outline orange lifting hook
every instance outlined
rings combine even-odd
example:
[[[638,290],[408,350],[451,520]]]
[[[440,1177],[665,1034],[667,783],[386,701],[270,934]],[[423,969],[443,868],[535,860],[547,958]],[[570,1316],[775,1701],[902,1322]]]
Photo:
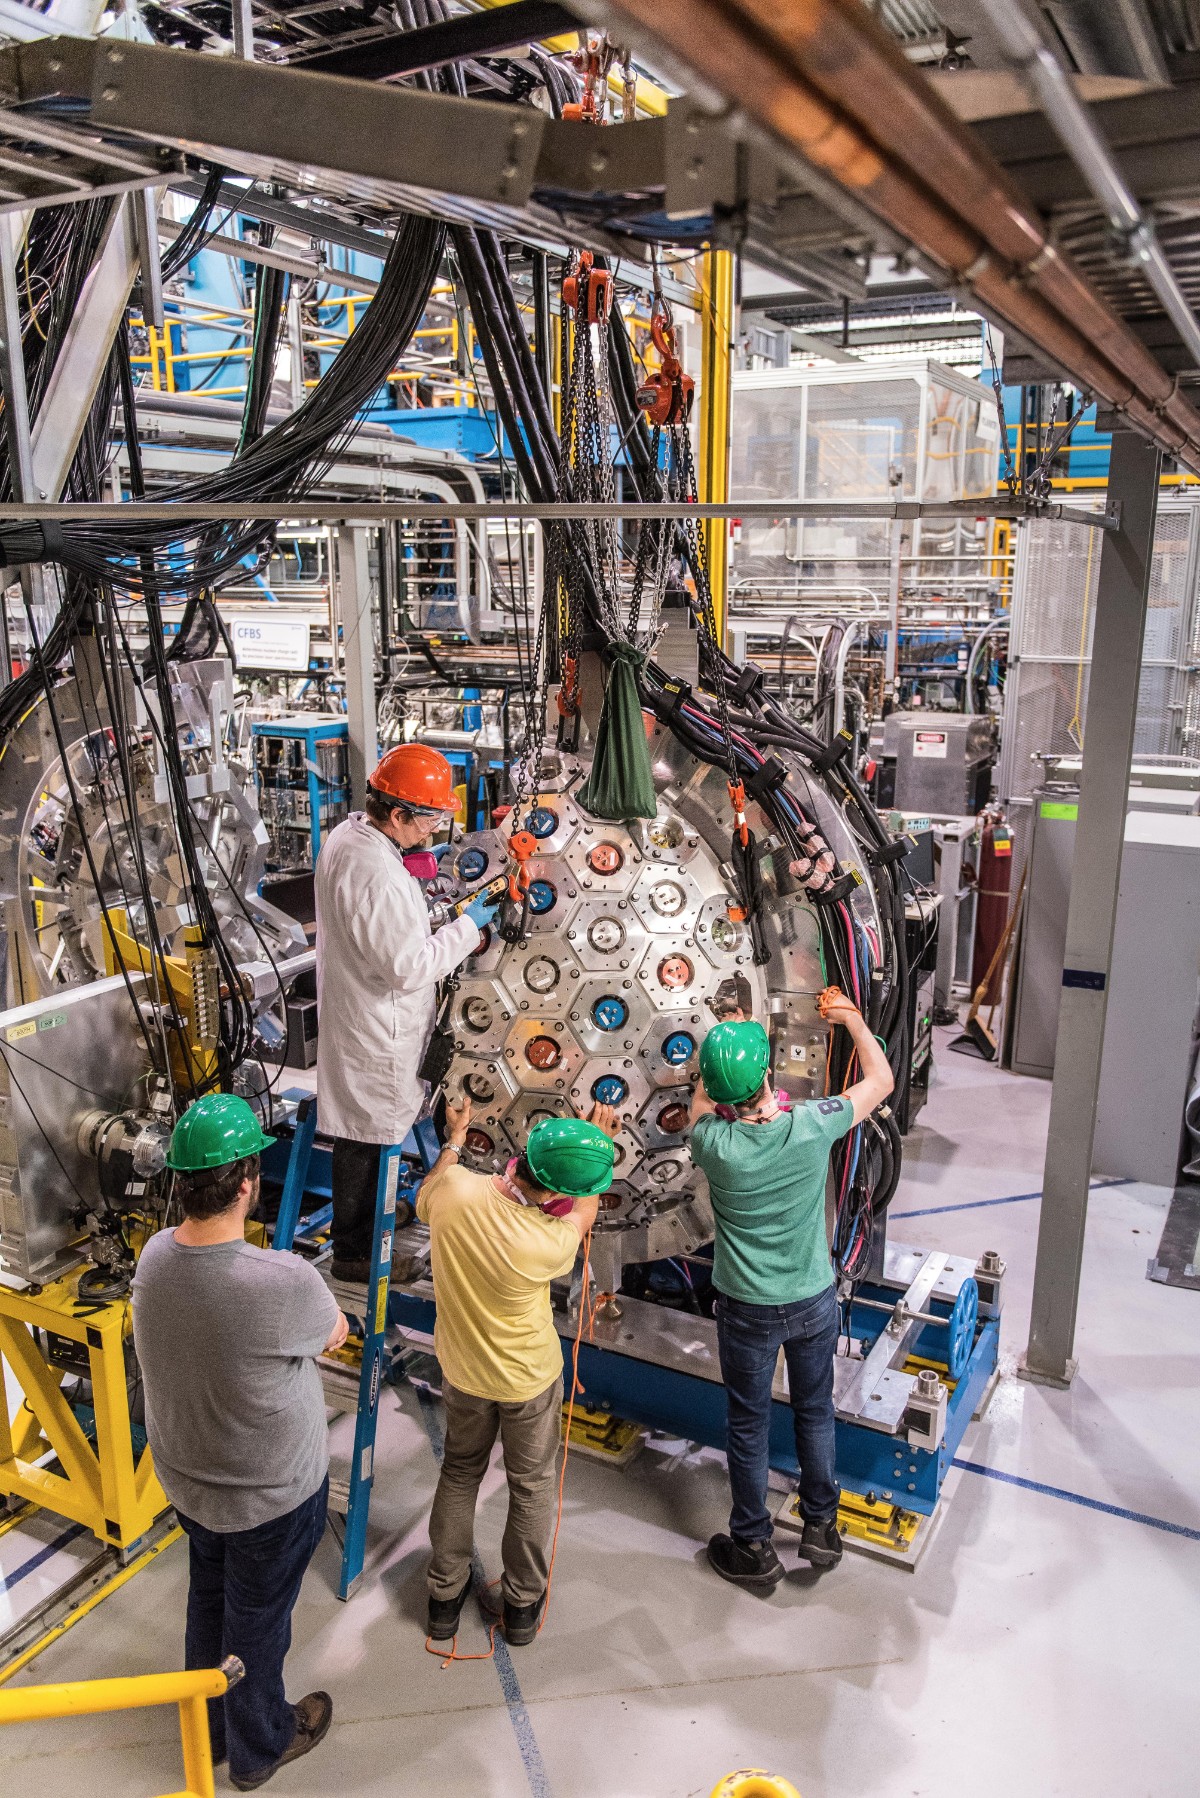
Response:
[[[669,315],[657,300],[650,316],[652,340],[661,357],[661,368],[648,378],[636,395],[636,403],[645,412],[650,423],[659,426],[686,423],[690,418],[694,397],[694,379],[683,372],[681,363],[675,353],[675,331]]]
[[[537,840],[529,831],[515,831],[508,842],[511,859],[508,876],[510,900],[518,904],[531,884],[531,873],[527,863],[538,850]]]

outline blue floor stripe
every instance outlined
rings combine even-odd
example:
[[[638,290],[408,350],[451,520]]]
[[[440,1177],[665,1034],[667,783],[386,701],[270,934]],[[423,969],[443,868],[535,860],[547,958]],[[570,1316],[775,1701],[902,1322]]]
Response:
[[[61,1549],[86,1531],[84,1524],[77,1524],[69,1527],[52,1541],[7,1575],[0,1572],[0,1592],[9,1590],[51,1558]]]
[[[553,1798],[552,1790],[509,1649],[501,1631],[497,1630],[494,1636],[493,1660],[529,1785],[532,1798]],[[424,1424],[436,1460],[441,1466],[444,1450],[444,1435],[436,1402],[426,1388],[417,1385],[416,1391]],[[488,1583],[482,1566],[476,1557],[472,1562],[473,1590],[483,1609],[489,1609],[483,1598]]]
[[[1200,1530],[1115,1505],[961,1458],[955,1457],[952,1466],[1004,1483],[1043,1495],[1052,1497],[1195,1541],[1200,1541]]]
[[[889,1218],[895,1219],[927,1216],[999,1206],[1041,1199],[1042,1189],[1031,1192],[907,1211],[888,1211]],[[1094,1191],[1108,1187],[1130,1184],[1132,1180],[1121,1178],[1114,1178],[1090,1182],[1089,1190]]]

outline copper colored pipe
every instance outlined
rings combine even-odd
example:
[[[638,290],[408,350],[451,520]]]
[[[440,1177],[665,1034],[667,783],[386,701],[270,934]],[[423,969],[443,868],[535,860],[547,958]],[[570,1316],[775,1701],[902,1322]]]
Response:
[[[1049,239],[1039,217],[1000,168],[974,141],[856,0],[611,0],[608,9],[634,22],[760,124],[851,193],[863,206],[978,296],[984,308],[1036,346],[1196,473],[1200,474],[1200,414],[1177,393],[1174,382]]]

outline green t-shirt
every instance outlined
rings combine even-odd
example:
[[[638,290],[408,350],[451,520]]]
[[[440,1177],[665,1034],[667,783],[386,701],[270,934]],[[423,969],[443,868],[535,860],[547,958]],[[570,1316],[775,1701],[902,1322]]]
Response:
[[[853,1106],[843,1098],[831,1097],[798,1105],[764,1124],[725,1121],[710,1113],[697,1119],[691,1136],[692,1157],[708,1178],[716,1227],[713,1281],[717,1290],[728,1297],[749,1304],[777,1305],[795,1303],[820,1293],[833,1281],[825,1227],[825,1187],[831,1148],[853,1128]]]

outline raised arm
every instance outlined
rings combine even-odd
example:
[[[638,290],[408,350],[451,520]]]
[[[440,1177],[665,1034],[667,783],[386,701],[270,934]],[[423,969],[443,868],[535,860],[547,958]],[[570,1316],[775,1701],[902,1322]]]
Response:
[[[827,1023],[842,1025],[848,1030],[858,1054],[862,1077],[840,1096],[852,1103],[855,1125],[861,1123],[892,1092],[894,1085],[893,1073],[885,1055],[858,1008],[843,994],[834,989],[828,989],[821,999],[821,1015]]]

